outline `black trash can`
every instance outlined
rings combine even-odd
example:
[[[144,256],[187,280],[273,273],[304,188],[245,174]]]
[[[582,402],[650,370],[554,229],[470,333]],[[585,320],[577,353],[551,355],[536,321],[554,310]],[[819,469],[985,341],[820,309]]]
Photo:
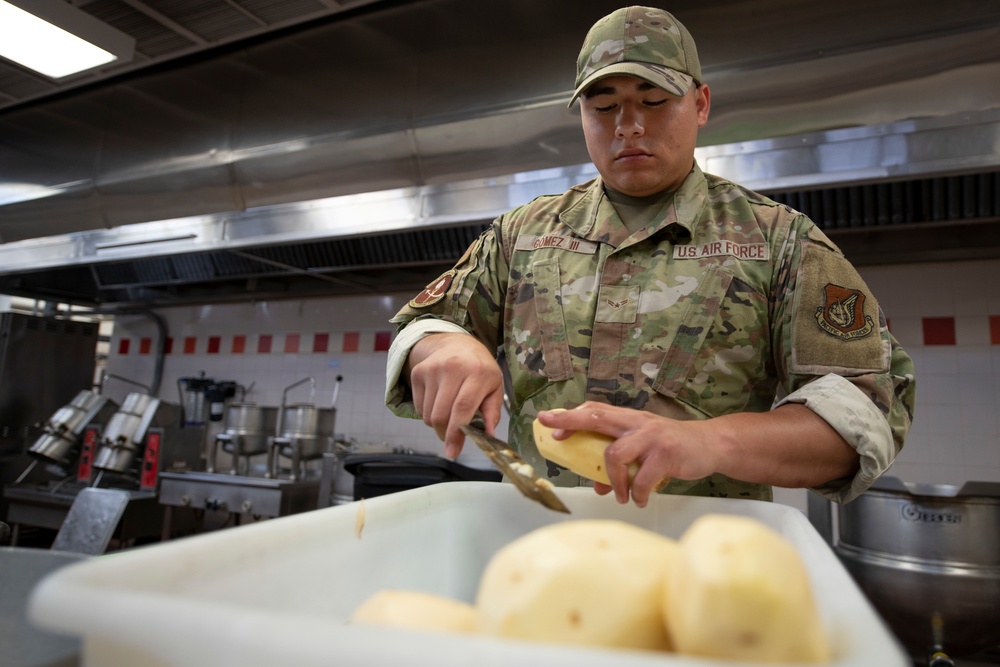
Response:
[[[474,468],[460,464],[450,459],[427,453],[373,453],[369,454],[349,454],[344,459],[343,465],[345,470],[354,476],[354,501],[439,483],[458,481],[501,481],[502,474],[499,470]]]

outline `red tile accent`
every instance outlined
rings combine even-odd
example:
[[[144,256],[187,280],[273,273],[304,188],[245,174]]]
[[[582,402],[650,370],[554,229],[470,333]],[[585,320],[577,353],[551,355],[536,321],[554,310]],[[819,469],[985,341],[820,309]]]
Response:
[[[386,351],[389,349],[391,342],[391,332],[385,331],[383,332],[376,332],[375,337],[375,352]]]
[[[325,333],[315,333],[313,340],[313,353],[327,353],[329,346],[329,334]]]
[[[140,339],[139,354],[144,355],[150,354],[152,345],[152,338],[145,337]]]
[[[130,339],[126,338],[119,339],[119,344],[118,355],[126,355],[129,353],[130,343]]]
[[[989,316],[990,340],[992,344],[996,345],[1000,344],[1000,315]]]
[[[294,354],[299,352],[300,338],[300,334],[294,333],[296,334],[286,334],[284,342],[284,352],[288,354]]]
[[[237,335],[233,337],[232,350],[232,354],[242,354],[245,352],[246,340],[246,335]]]
[[[348,332],[344,334],[343,343],[343,352],[357,352],[359,348],[359,332]]]
[[[164,344],[164,354],[171,354],[173,350],[173,337],[167,337]]]
[[[272,340],[272,335],[264,334],[259,337],[258,341],[258,345],[257,352],[260,354],[266,354],[271,352]]]
[[[184,338],[184,345],[183,354],[194,354],[196,351],[197,342],[197,338],[193,336],[188,336]]]
[[[924,317],[922,321],[924,345],[956,345],[955,321],[954,317]]]
[[[220,350],[221,340],[221,336],[210,336],[208,339],[207,354],[218,354]]]

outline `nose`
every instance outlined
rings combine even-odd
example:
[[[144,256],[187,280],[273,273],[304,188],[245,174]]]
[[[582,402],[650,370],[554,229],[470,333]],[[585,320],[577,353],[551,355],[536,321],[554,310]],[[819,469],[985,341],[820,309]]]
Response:
[[[644,118],[641,110],[629,105],[622,105],[619,112],[616,125],[616,135],[621,138],[640,136],[644,133]]]

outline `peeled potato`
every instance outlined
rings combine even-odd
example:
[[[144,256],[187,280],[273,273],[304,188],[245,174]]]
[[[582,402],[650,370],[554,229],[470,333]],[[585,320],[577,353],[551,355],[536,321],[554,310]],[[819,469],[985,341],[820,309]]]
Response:
[[[665,577],[664,598],[665,621],[675,649],[682,653],[701,656],[765,662],[817,662],[830,660],[830,649],[815,602],[805,566],[795,548],[780,535],[758,521],[745,517],[725,515],[704,515],[695,521],[681,537],[678,557]]]
[[[536,418],[533,424],[534,439],[539,452],[547,459],[589,479],[606,484],[610,484],[605,464],[604,452],[614,439],[610,436],[590,431],[576,431],[566,440],[557,440],[552,437],[553,429],[542,424]]]
[[[509,638],[623,648],[661,650],[670,649],[663,617],[662,602],[663,579],[678,546],[673,540],[622,522],[610,520],[581,520],[553,524],[538,529],[510,543],[495,554],[488,564],[481,579],[476,600],[480,631]]]
[[[355,610],[350,619],[351,623],[386,625],[411,629],[463,633],[471,633],[477,631],[477,616],[475,608],[470,604],[417,591],[385,589],[378,592],[366,600]]]

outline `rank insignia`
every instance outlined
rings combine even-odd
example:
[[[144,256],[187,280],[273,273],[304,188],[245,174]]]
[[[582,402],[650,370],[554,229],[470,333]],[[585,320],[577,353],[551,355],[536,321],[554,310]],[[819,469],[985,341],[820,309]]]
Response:
[[[428,307],[442,300],[447,293],[455,277],[455,270],[449,270],[428,286],[419,294],[409,301],[409,305],[415,308]]]
[[[862,338],[870,334],[874,329],[874,323],[871,317],[864,314],[865,294],[858,290],[846,288],[828,283],[825,287],[826,305],[816,309],[815,317],[821,329],[827,333],[843,340],[852,340]]]

